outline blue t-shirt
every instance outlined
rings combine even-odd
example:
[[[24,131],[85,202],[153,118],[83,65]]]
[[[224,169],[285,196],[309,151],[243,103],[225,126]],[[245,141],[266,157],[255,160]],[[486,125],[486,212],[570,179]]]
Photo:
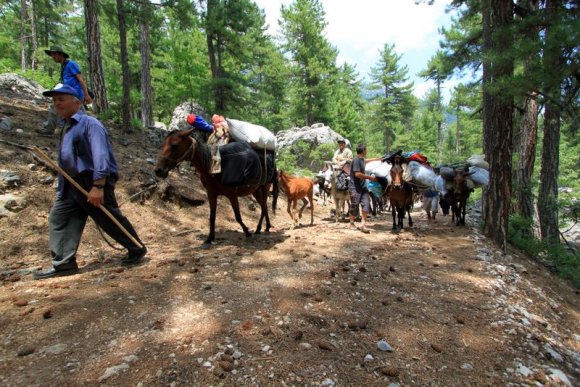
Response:
[[[84,92],[82,87],[80,83],[77,78],[77,74],[81,73],[79,65],[73,60],[68,59],[62,64],[61,75],[61,82],[72,87],[76,90],[82,102],[84,99]]]
[[[73,178],[81,174],[91,173],[93,180],[97,180],[102,178],[111,176],[116,179],[118,175],[118,165],[113,152],[111,142],[107,130],[97,118],[87,115],[84,111],[80,110],[70,118],[70,125],[62,135],[59,156],[59,166]],[[61,197],[64,187],[64,182],[63,177],[59,175],[59,179],[57,191],[58,196]]]

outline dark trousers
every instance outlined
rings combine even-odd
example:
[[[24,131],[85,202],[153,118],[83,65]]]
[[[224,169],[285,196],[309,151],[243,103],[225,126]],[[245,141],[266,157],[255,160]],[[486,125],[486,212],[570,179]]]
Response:
[[[130,252],[139,251],[141,247],[132,242],[103,211],[87,202],[87,198],[69,183],[65,183],[64,194],[56,199],[49,216],[49,244],[51,252],[53,266],[55,267],[75,260],[81,237],[88,217],[92,218],[101,229]],[[114,190],[114,182],[107,182],[104,189],[104,206],[136,240],[140,240],[134,228],[127,218],[121,213],[116,200]],[[92,176],[76,179],[83,188],[89,191],[92,185]]]

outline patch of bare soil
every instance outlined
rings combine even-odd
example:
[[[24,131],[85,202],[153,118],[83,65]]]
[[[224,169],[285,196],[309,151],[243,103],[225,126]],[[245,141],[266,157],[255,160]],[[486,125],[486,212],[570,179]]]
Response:
[[[1,169],[17,172],[23,183],[2,191],[26,198],[23,210],[1,219],[0,266],[0,384],[14,386],[79,385],[365,385],[577,385],[580,381],[579,293],[538,265],[513,251],[503,256],[475,227],[455,227],[445,217],[429,223],[420,211],[413,212],[415,226],[392,234],[390,215],[381,215],[372,220],[370,235],[348,229],[347,223],[333,223],[329,206],[315,208],[315,225],[290,229],[290,219],[281,200],[272,232],[245,239],[225,198],[219,200],[216,243],[211,250],[199,250],[208,230],[208,204],[194,206],[163,201],[157,194],[136,196],[153,174],[147,158],[155,158],[157,150],[136,134],[129,136],[129,147],[118,145],[118,132],[111,130],[122,174],[117,191],[122,208],[150,250],[145,263],[129,269],[120,265],[121,252],[109,247],[91,221],[87,225],[78,254],[80,275],[33,282],[31,272],[49,265],[47,218],[54,193],[53,184],[43,184],[52,173],[37,163],[27,151],[0,142]],[[1,113],[13,108],[23,134],[1,134],[2,140],[44,147],[56,159],[57,140],[38,137],[29,133],[42,122],[44,112],[22,110],[1,101]],[[175,185],[189,189],[189,195],[198,200],[206,199],[197,177],[188,166],[168,177]],[[255,228],[259,214],[250,198],[241,199],[245,224]]]

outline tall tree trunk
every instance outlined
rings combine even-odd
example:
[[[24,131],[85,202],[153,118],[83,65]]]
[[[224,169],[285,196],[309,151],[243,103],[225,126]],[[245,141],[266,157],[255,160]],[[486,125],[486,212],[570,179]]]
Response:
[[[143,20],[141,23],[141,99],[141,119],[143,127],[147,128],[153,124],[152,103],[151,67],[151,53],[149,41],[149,28],[147,20]]]
[[[557,102],[561,99],[560,78],[555,76],[560,68],[560,52],[559,43],[552,29],[557,23],[559,10],[561,6],[561,0],[546,0],[547,24],[545,38],[544,61],[548,75],[545,77],[548,83],[545,88],[548,99],[545,105],[542,150],[538,207],[541,235],[542,240],[553,242],[559,242],[558,213],[557,203],[558,199],[558,178],[559,158],[560,124],[561,112]]]
[[[529,221],[531,227],[527,230],[522,230],[525,236],[530,237],[534,236],[534,196],[532,188],[532,178],[534,169],[537,141],[538,119],[538,107],[536,90],[530,90],[529,95],[525,97],[523,114],[519,126],[517,138],[517,145],[519,157],[519,161],[515,176],[516,181],[515,184],[516,189],[514,193],[516,201],[516,210],[520,217]],[[532,53],[525,59],[524,68],[524,72],[528,73],[537,60],[537,53]],[[537,11],[538,0],[520,0],[523,6],[533,11]],[[538,41],[538,29],[530,28],[527,33],[527,41]]]
[[[31,48],[31,68],[35,71],[37,67],[36,62],[36,51],[38,47],[37,38],[36,22],[34,5],[34,1],[30,1],[30,8],[29,12],[30,14]]]
[[[206,31],[206,39],[213,84],[212,87],[214,95],[214,106],[215,111],[223,114],[226,108],[225,103],[223,82],[222,47],[222,42],[220,36],[220,31],[216,29],[215,23],[216,25],[223,16],[219,15],[220,9],[219,1],[215,0],[207,0],[206,21],[205,19]]]
[[[512,42],[512,36],[509,28],[513,21],[513,5],[511,0],[490,0],[488,4],[489,8],[489,20],[492,31],[490,43],[485,47],[491,50],[482,54],[488,57],[493,51],[493,58],[490,64],[489,81],[493,82],[494,88],[490,89],[490,83],[484,86],[484,94],[488,94],[487,109],[483,112],[486,116],[484,134],[485,155],[490,165],[490,182],[484,193],[486,197],[486,205],[484,209],[484,234],[493,239],[504,251],[507,247],[507,238],[511,191],[512,156],[513,108],[513,99],[509,90],[502,84],[513,75],[513,61],[506,55],[511,48]]]
[[[21,0],[21,18],[20,23],[21,21],[20,35],[21,57],[21,70],[22,72],[26,71],[27,61],[27,44],[28,36],[27,38],[28,32],[27,23],[28,19],[27,14],[27,0]]]
[[[524,113],[520,124],[518,141],[519,155],[519,161],[516,173],[516,183],[517,189],[514,193],[516,200],[516,209],[521,217],[532,222],[534,214],[534,197],[532,189],[532,179],[534,168],[537,140],[538,118],[538,106],[535,92],[525,98]],[[528,236],[532,236],[533,228],[530,228]]]
[[[126,133],[131,131],[131,118],[130,83],[130,76],[128,60],[127,41],[126,22],[125,17],[124,0],[116,0],[117,8],[117,12],[119,27],[121,64],[122,66],[122,87],[123,91],[122,102],[122,130]]]
[[[106,95],[106,87],[104,79],[104,73],[102,63],[100,36],[100,31],[97,0],[85,0],[85,16],[87,31],[88,61],[88,66],[91,89],[94,93],[93,104],[93,110],[97,113],[105,112],[108,108],[108,101]]]

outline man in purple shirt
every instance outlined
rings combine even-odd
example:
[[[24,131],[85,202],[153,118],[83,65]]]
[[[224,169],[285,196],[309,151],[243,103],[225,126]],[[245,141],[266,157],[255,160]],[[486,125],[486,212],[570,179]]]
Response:
[[[148,249],[135,243],[120,230],[118,226],[97,207],[102,204],[136,240],[140,242],[138,235],[129,221],[121,212],[117,203],[114,190],[118,175],[118,167],[107,131],[100,121],[81,110],[81,97],[75,89],[68,85],[57,85],[53,90],[43,92],[43,96],[52,96],[55,110],[65,123],[61,136],[58,165],[88,192],[88,197],[85,196],[59,174],[58,179],[57,197],[49,215],[49,242],[52,260],[52,268],[34,273],[34,280],[78,273],[79,269],[76,260],[76,254],[87,218],[91,217],[100,228],[128,250],[127,256],[122,259],[122,264],[137,264],[145,255]]]

